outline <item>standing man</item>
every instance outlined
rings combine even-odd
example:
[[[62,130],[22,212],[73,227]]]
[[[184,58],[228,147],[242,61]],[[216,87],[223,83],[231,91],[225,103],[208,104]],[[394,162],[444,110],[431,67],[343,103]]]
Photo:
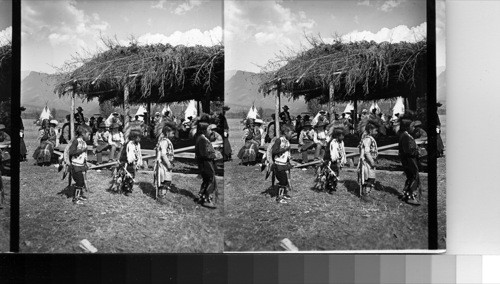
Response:
[[[219,116],[219,124],[220,124],[218,128],[224,130],[222,131],[223,143],[223,160],[226,161],[231,161],[232,151],[230,143],[228,137],[229,132],[229,128],[225,114],[230,108],[229,106],[225,106],[223,107],[223,111]]]
[[[401,128],[399,132],[399,145],[398,143],[399,156],[407,179],[404,186],[402,199],[409,204],[414,205],[420,205],[420,204],[417,198],[417,192],[420,187],[419,171],[418,164],[418,158],[419,156],[418,147],[413,137],[409,133],[413,132],[414,128],[411,120],[406,119],[402,119],[400,124]]]
[[[292,122],[290,114],[288,111],[289,109],[287,105],[286,104],[283,108],[283,111],[279,114],[281,121],[285,124],[290,124],[290,126]]]
[[[80,105],[77,109],[77,113],[74,114],[75,118],[75,120],[76,124],[81,125],[85,124],[85,119],[83,113],[83,109]]]
[[[20,162],[26,161],[27,159],[27,149],[24,140],[24,127],[23,122],[21,117],[19,126],[20,128]],[[22,107],[20,108],[21,112],[25,111],[27,109],[24,107]]]

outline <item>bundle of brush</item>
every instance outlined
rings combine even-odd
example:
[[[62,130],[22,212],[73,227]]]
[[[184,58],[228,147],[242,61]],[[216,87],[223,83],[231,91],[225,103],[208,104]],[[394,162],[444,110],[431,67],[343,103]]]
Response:
[[[112,184],[110,190],[116,193],[120,193],[124,192],[126,193],[131,191],[133,183],[135,182],[132,175],[127,171],[126,166],[125,164],[120,164],[114,168],[112,175]]]
[[[318,166],[316,170],[316,183],[314,187],[316,189],[322,191],[326,190],[330,190],[333,188],[331,188],[335,183],[338,179],[336,174],[335,173],[331,168],[331,161],[325,161]]]

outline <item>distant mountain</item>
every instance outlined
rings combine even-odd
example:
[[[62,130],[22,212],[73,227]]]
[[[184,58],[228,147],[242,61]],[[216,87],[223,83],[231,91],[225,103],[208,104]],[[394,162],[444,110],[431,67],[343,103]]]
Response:
[[[30,73],[32,72],[30,71],[21,71],[21,81],[25,79],[29,74]]]
[[[261,107],[265,110],[270,110],[274,109],[275,103],[275,96],[265,96],[257,91],[263,78],[261,74],[238,70],[230,79],[225,82],[225,104],[231,106],[231,112],[237,112],[243,110],[247,110],[254,104],[257,108]],[[304,100],[290,101],[282,97],[281,104],[282,106],[286,105],[289,107],[292,114],[296,114],[307,111],[307,106]]]
[[[32,71],[21,81],[21,104],[29,109],[29,108],[36,109],[45,107],[46,105],[51,109],[61,110],[69,113],[71,105],[71,99],[68,97],[59,98],[57,94],[54,93],[54,89],[57,83],[55,76],[49,74],[36,72]],[[97,101],[87,102],[83,102],[76,98],[75,103],[76,107],[81,106],[84,110],[84,115],[89,116],[96,113],[99,113],[99,105]]]
[[[239,70],[226,70],[225,73],[225,82],[226,82],[232,78],[238,71]]]
[[[447,90],[446,83],[446,71],[444,70],[438,75],[436,83],[437,85],[437,92],[436,97],[437,95],[437,101],[441,102],[441,103],[445,104],[447,95],[446,90]]]

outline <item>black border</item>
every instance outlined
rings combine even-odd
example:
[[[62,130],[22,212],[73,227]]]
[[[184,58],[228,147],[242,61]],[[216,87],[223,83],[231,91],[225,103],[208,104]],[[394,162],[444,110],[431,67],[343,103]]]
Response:
[[[436,0],[427,0],[427,75],[428,79],[427,86],[427,111],[428,127],[427,131],[428,135],[428,218],[428,248],[431,250],[438,250],[438,244],[437,189],[437,135],[436,130],[437,120],[436,91],[437,93],[436,54]]]
[[[19,191],[20,185],[19,181],[20,171],[20,159],[19,155],[20,149],[20,145],[19,126],[21,121],[20,100],[20,82],[21,74],[20,70],[21,66],[21,5],[20,0],[12,0],[12,72],[11,108],[12,133],[11,134],[11,202],[10,206],[11,212],[10,219],[10,252],[19,252],[19,200],[20,196]]]

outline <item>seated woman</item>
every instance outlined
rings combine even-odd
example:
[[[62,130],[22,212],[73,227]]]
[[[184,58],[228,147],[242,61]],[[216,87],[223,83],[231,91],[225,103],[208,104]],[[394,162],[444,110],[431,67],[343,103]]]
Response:
[[[110,135],[108,137],[108,143],[111,147],[111,149],[109,159],[110,162],[115,160],[115,153],[119,152],[122,148],[125,142],[123,133],[119,131],[119,125],[115,123],[113,123],[110,127],[111,131]]]
[[[54,151],[54,147],[58,146],[57,139],[57,132],[55,128],[58,123],[56,120],[49,121],[47,118],[42,121],[42,125],[39,131],[39,135],[37,139],[40,144],[38,148],[34,151],[33,157],[36,161],[36,164],[42,166],[50,166],[52,160],[52,156]]]
[[[261,143],[261,133],[258,125],[254,124],[253,119],[248,119],[245,126],[243,139],[245,142],[244,146],[241,148],[238,154],[238,157],[243,165],[254,164],[257,160],[259,152],[259,147]]]

